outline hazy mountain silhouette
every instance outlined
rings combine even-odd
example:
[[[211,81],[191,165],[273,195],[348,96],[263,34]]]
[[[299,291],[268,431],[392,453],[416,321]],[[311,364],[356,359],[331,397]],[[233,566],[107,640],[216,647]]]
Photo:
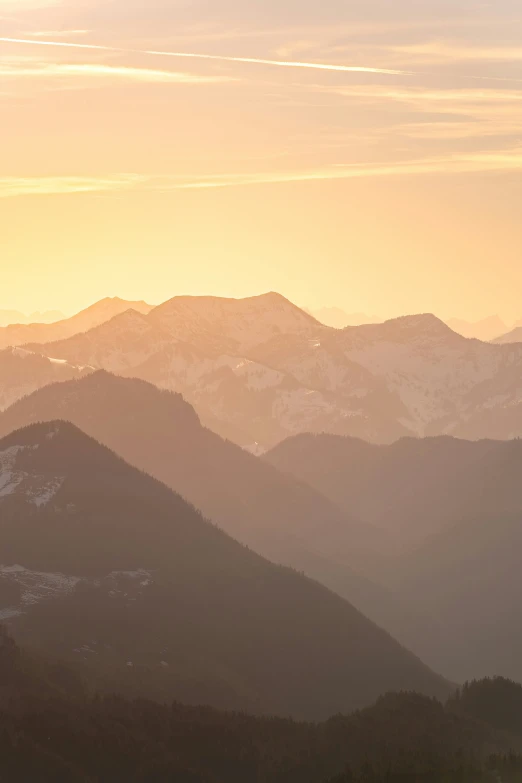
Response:
[[[129,302],[116,297],[101,300],[70,318],[50,323],[43,323],[15,324],[0,328],[0,348],[19,346],[28,343],[46,343],[67,338],[75,334],[87,331],[132,307],[140,312],[147,313],[153,308],[144,302]]]
[[[171,697],[316,718],[369,703],[388,689],[413,689],[432,695],[448,694],[448,685],[348,603],[304,576],[274,565],[240,545],[204,519],[187,502],[160,483],[132,467],[69,423],[51,422],[18,430],[0,441],[2,538],[0,542],[1,580],[21,590],[18,599],[10,595],[3,601],[3,613],[22,612],[9,621],[18,637],[62,658],[85,658],[85,671],[116,688],[127,681],[127,690],[166,699]]]
[[[317,320],[326,325],[337,329],[341,329],[350,326],[356,326],[366,324],[383,322],[383,319],[377,316],[370,316],[362,312],[352,313],[348,313],[337,307],[326,307],[310,312]]]
[[[467,321],[462,319],[454,318],[446,321],[447,325],[454,331],[467,338],[473,338],[488,342],[493,340],[507,331],[508,327],[505,323],[497,314],[474,322]]]
[[[498,344],[522,343],[522,326],[518,326],[510,331],[497,337],[491,342]]]
[[[505,514],[522,511],[522,484],[518,473],[522,470],[522,440],[505,442],[487,440],[472,442],[448,437],[417,439],[407,438],[386,446],[379,446],[356,439],[324,435],[301,435],[281,443],[263,457],[265,461],[307,483],[359,519],[388,532],[395,537],[400,548],[410,548],[417,542],[455,524],[460,520],[483,512]]]
[[[401,639],[433,666],[455,680],[484,676],[490,671],[516,678],[522,677],[522,634],[519,621],[522,581],[518,558],[522,547],[522,441],[497,442],[491,441],[469,442],[449,438],[405,439],[390,446],[380,447],[352,439],[329,436],[300,436],[281,444],[263,459],[311,484],[338,505],[347,508],[360,519],[394,534],[400,554],[380,563],[379,574],[383,582],[411,611],[411,618],[423,612],[432,622],[401,627]]]
[[[52,323],[60,320],[64,320],[66,317],[62,312],[58,311],[35,312],[28,316],[26,314],[13,310],[0,310],[0,327],[17,324]]]
[[[78,382],[57,384],[44,388],[14,405],[0,417],[0,431],[2,435],[31,423],[62,418],[68,420],[136,466],[170,486],[236,539],[273,561],[294,567],[333,589],[381,624],[401,613],[386,591],[358,573],[363,563],[379,561],[392,544],[391,536],[367,523],[361,524],[348,509],[343,510],[307,484],[281,472],[202,426],[193,408],[178,395],[162,391],[140,380],[121,378],[99,371]]]

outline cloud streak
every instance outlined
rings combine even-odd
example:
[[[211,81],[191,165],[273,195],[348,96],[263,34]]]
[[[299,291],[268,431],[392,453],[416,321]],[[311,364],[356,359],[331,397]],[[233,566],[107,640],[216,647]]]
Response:
[[[76,77],[83,77],[89,79],[108,78],[133,82],[150,83],[200,84],[233,82],[229,77],[200,76],[196,74],[161,70],[97,64],[52,64],[46,63],[34,65],[22,64],[4,64],[0,63],[0,76],[4,79],[30,78],[57,79]]]
[[[146,178],[136,174],[118,174],[99,177],[73,176],[29,177],[0,177],[0,198],[26,196],[66,195],[84,193],[96,193],[112,191],[128,190],[144,182]]]
[[[72,42],[36,40],[32,39],[0,38],[0,42],[16,44],[71,48],[148,55],[158,57],[166,57],[224,62],[239,64],[248,64],[284,68],[295,68],[336,72],[361,73],[388,75],[409,75],[409,72],[397,70],[354,65],[342,65],[327,63],[319,63],[239,57],[199,53],[128,49],[90,44],[84,44]]]
[[[368,165],[362,164],[339,164],[304,170],[211,175],[194,177],[173,175],[116,174],[99,177],[63,176],[32,178],[5,177],[0,179],[0,199],[24,196],[69,195],[74,194],[138,190],[144,192],[160,192],[182,190],[206,190],[224,188],[312,182],[320,182],[404,176],[439,175],[477,173],[496,173],[522,171],[522,147],[514,150],[485,152]]]

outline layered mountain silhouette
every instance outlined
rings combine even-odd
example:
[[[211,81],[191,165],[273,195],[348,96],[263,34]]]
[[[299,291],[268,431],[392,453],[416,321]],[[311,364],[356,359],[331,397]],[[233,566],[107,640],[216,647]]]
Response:
[[[28,316],[20,311],[2,309],[0,312],[0,327],[3,327],[16,324],[33,324],[38,323],[42,324],[53,323],[60,320],[64,320],[66,317],[62,312],[58,311],[35,312]]]
[[[500,335],[504,334],[508,329],[508,325],[497,315],[493,315],[480,320],[472,322],[457,318],[449,319],[446,323],[451,329],[465,337],[478,339],[486,342],[492,341]]]
[[[0,328],[0,349],[8,347],[16,347],[30,342],[39,343],[46,343],[57,340],[65,339],[79,333],[87,331],[132,307],[139,312],[148,313],[153,307],[143,302],[129,302],[116,297],[103,299],[75,315],[69,318],[50,322],[39,323],[36,319],[34,323],[13,323]]]
[[[194,508],[164,485],[134,468],[69,423],[57,421],[17,430],[0,441],[0,507],[3,525],[0,546],[3,611],[18,638],[62,658],[82,661],[86,675],[111,687],[164,699],[173,698],[317,718],[366,704],[388,689],[414,690],[433,695],[446,695],[450,686],[344,600],[304,576],[267,562],[203,519]]]
[[[333,329],[323,325],[284,298],[274,293],[241,301],[211,297],[177,297],[145,314],[130,310],[88,331],[60,341],[25,346],[30,350],[77,365],[87,365],[143,379],[167,389],[179,392],[194,406],[203,422],[225,437],[258,453],[299,432],[323,432],[360,437],[375,443],[389,443],[411,433],[419,436],[449,434],[476,440],[485,437],[501,439],[517,436],[522,430],[520,374],[522,366],[522,345],[494,345],[461,337],[433,315],[407,316],[380,324]]]
[[[503,344],[522,343],[522,326],[517,326],[512,330],[500,336],[493,340],[493,343],[499,344]]]
[[[326,325],[338,329],[346,328],[348,326],[356,326],[364,324],[377,323],[381,322],[385,320],[377,316],[370,316],[361,312],[349,313],[338,307],[324,307],[310,312],[317,320]]]
[[[0,435],[35,422],[67,419],[134,465],[170,486],[234,538],[275,562],[290,566],[318,580],[352,602],[373,619],[385,625],[391,616],[400,616],[401,610],[383,588],[361,574],[361,563],[378,563],[393,544],[392,536],[379,528],[358,520],[349,510],[343,509],[307,484],[281,472],[203,426],[192,407],[178,395],[160,390],[140,380],[122,378],[100,371],[77,382],[55,384],[44,388],[14,405],[0,417]]]
[[[488,671],[517,678],[522,677],[522,634],[519,619],[522,580],[518,561],[522,545],[522,441],[497,442],[491,441],[470,442],[449,438],[405,439],[388,446],[378,446],[347,438],[303,435],[286,441],[264,457],[272,464],[306,482],[363,521],[394,534],[396,552],[373,573],[411,612],[410,617],[430,617],[430,622],[401,627],[401,638],[423,658],[455,680],[482,676]]]

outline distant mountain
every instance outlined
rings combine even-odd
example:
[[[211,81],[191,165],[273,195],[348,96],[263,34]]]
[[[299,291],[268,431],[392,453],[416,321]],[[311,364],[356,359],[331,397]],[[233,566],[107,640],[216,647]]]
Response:
[[[487,342],[492,341],[497,337],[505,333],[508,329],[507,325],[498,315],[494,315],[475,322],[471,322],[456,318],[446,321],[447,325],[454,331],[467,338],[475,338]]]
[[[0,436],[32,423],[60,418],[68,420],[139,468],[154,476],[179,493],[234,538],[275,562],[290,566],[318,580],[352,602],[363,612],[385,626],[392,616],[398,620],[401,609],[383,589],[360,574],[361,564],[379,562],[392,545],[391,535],[367,522],[361,524],[348,509],[341,508],[305,483],[281,472],[202,426],[194,410],[178,395],[162,391],[140,380],[126,379],[99,372],[80,381],[49,386],[22,400],[0,416]]]
[[[14,324],[45,323],[52,323],[56,321],[65,319],[65,315],[59,311],[35,312],[28,316],[18,311],[10,310],[0,310],[0,327],[3,327]]]
[[[484,676],[490,671],[517,679],[522,677],[522,634],[520,624],[522,581],[518,558],[522,547],[522,441],[497,442],[491,441],[469,442],[450,438],[404,439],[390,446],[376,446],[352,439],[303,435],[284,442],[263,458],[275,466],[308,483],[338,505],[373,526],[382,528],[395,539],[395,554],[369,575],[379,579],[411,612],[411,619],[422,613],[429,622],[406,624],[401,625],[401,639],[433,666],[455,680]],[[398,634],[397,626],[389,629]]]
[[[393,394],[384,414],[380,413],[382,399],[389,396],[385,388],[366,371],[341,358],[346,385],[341,394],[332,394],[330,387],[318,388],[313,376],[303,382],[284,360],[291,359],[301,345],[313,363],[317,360],[319,340],[333,332],[276,293],[246,300],[226,300],[202,297],[178,297],[153,310],[147,317],[129,310],[86,334],[40,347],[34,343],[30,348],[70,362],[92,365],[114,372],[141,378],[158,386],[182,393],[196,408],[202,420],[221,435],[257,452],[285,438],[288,434],[305,430],[342,432],[387,442],[408,432],[390,413],[403,410]],[[272,348],[280,345],[282,357],[274,356]]]
[[[505,334],[502,334],[491,342],[498,344],[522,343],[522,326],[518,326]]]
[[[92,368],[76,366],[62,360],[51,359],[40,354],[31,352],[21,348],[8,348],[0,352],[0,411],[6,408],[17,400],[48,384],[82,377],[92,371]]]
[[[357,326],[365,324],[379,323],[385,320],[376,316],[369,316],[364,313],[348,313],[340,308],[334,307],[327,307],[313,311],[311,313],[317,320],[326,325],[338,329],[342,329],[348,326]]]
[[[276,293],[245,300],[227,300],[203,297],[178,297],[144,315],[130,310],[85,333],[43,345],[30,342],[28,349],[80,366],[88,365],[143,379],[167,389],[182,393],[205,423],[223,436],[258,454],[288,437],[303,432],[323,432],[360,437],[371,442],[388,443],[407,435],[425,436],[447,434],[474,439],[485,437],[501,439],[522,435],[522,345],[497,345],[466,339],[430,314],[403,317],[382,323],[336,330],[323,325]]]
[[[143,302],[129,302],[116,298],[106,298],[75,315],[69,318],[52,323],[20,323],[0,328],[0,349],[8,347],[14,347],[29,343],[46,343],[67,338],[78,333],[87,331],[120,313],[131,308],[147,314],[153,307]]]
[[[193,507],[156,480],[136,470],[70,424],[53,422],[18,430],[0,441],[1,576],[4,595],[2,613],[18,638],[59,658],[82,661],[88,677],[114,690],[155,696],[162,701],[171,698],[315,718],[368,704],[389,689],[414,690],[439,697],[448,693],[450,686],[350,605],[318,584],[294,572],[271,564],[236,542],[201,517]]]

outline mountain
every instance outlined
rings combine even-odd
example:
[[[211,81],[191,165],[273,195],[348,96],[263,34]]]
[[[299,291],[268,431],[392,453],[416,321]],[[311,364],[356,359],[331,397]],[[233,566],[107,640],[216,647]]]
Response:
[[[140,380],[117,377],[104,372],[97,372],[77,382],[53,384],[22,400],[0,416],[0,436],[32,423],[62,418],[72,422],[82,430],[120,455],[128,462],[167,484],[233,537],[274,562],[290,566],[321,582],[356,605],[362,611],[385,626],[391,617],[400,617],[400,611],[386,591],[360,574],[361,563],[379,561],[392,544],[391,537],[383,530],[358,519],[306,484],[286,475],[203,426],[191,406],[178,395],[160,390]]]
[[[232,539],[203,518],[191,505],[159,482],[132,467],[69,423],[51,422],[16,431],[0,441],[0,503],[2,522],[0,557],[4,593],[3,612],[18,639],[63,659],[83,661],[86,675],[110,688],[165,699],[173,697],[216,705],[318,718],[369,704],[387,689],[416,690],[431,695],[447,695],[450,686],[348,603],[299,573],[271,564]]]
[[[52,359],[37,353],[31,352],[22,348],[8,348],[0,352],[0,411],[6,408],[17,400],[48,384],[82,377],[92,371],[92,368],[76,366],[62,360]]]
[[[77,365],[88,365],[142,379],[184,395],[208,426],[240,445],[258,454],[290,436],[303,432],[322,432],[359,437],[375,443],[388,443],[407,435],[425,436],[447,434],[470,439],[515,437],[522,432],[522,389],[519,380],[522,369],[522,345],[494,345],[464,338],[431,314],[408,316],[386,322],[337,330],[322,325],[276,293],[245,300],[226,300],[204,297],[178,297],[144,315],[130,310],[86,333],[46,345],[30,344],[26,348]]]
[[[364,367],[386,383],[387,388],[398,395],[406,410],[406,417],[400,421],[418,435],[459,434],[469,420],[473,420],[473,427],[468,427],[466,437],[477,440],[485,436],[494,437],[495,419],[499,417],[499,437],[512,437],[522,430],[522,389],[516,381],[522,371],[522,346],[497,346],[463,338],[455,333],[432,314],[402,317],[379,325],[345,329],[341,334],[340,347],[346,356]],[[504,435],[506,427],[502,421],[507,408],[511,432]]]
[[[492,441],[470,442],[449,438],[405,439],[389,446],[376,446],[352,439],[303,435],[281,444],[263,459],[316,488],[341,508],[347,508],[362,521],[383,529],[395,539],[394,553],[369,575],[383,584],[411,613],[403,616],[399,638],[418,654],[448,677],[457,680],[484,676],[490,672],[517,679],[522,677],[522,635],[519,621],[522,584],[518,559],[522,546],[522,441],[496,442]],[[398,633],[393,616],[388,630]],[[420,613],[430,622],[418,623],[416,619]]]
[[[376,316],[369,316],[364,313],[348,313],[340,308],[334,307],[324,307],[311,313],[317,320],[325,325],[338,329],[342,329],[348,326],[357,326],[365,324],[378,323],[384,320]]]
[[[465,320],[454,318],[446,321],[447,325],[454,331],[467,338],[474,338],[486,342],[492,341],[497,337],[505,333],[508,329],[507,325],[498,315],[494,315],[475,322],[470,322]]]
[[[496,338],[491,342],[498,344],[522,343],[522,326],[518,326],[510,331]]]
[[[301,345],[313,364],[317,361],[319,340],[332,332],[276,293],[245,300],[225,300],[202,297],[178,297],[153,310],[147,317],[129,310],[85,334],[43,346],[31,345],[27,347],[67,361],[97,367],[146,380],[160,387],[180,392],[196,408],[202,420],[221,435],[257,452],[295,432],[306,430],[340,432],[380,440],[389,440],[407,433],[404,427],[380,412],[383,397],[387,399],[387,390],[366,371],[341,358],[346,387],[338,395],[329,388],[317,388],[313,376],[304,379],[293,374],[291,360]],[[281,345],[282,358],[262,349]],[[402,409],[394,395],[387,409]]]
[[[0,310],[0,327],[3,327],[15,324],[44,323],[51,323],[65,319],[65,315],[59,311],[35,312],[28,316],[18,311],[8,310]]]
[[[153,307],[143,302],[129,302],[116,298],[106,298],[96,303],[72,317],[52,323],[23,323],[0,327],[0,349],[19,346],[29,343],[46,343],[67,338],[78,333],[87,331],[120,313],[130,308],[145,313],[149,312]]]
[[[229,299],[214,297],[176,297],[153,310],[153,319],[167,329],[178,341],[193,344],[208,351],[218,348],[219,351],[239,355],[247,353],[248,349],[277,335],[306,334],[312,336],[321,331],[321,325],[312,317],[279,294],[272,292],[264,295],[242,299]]]

